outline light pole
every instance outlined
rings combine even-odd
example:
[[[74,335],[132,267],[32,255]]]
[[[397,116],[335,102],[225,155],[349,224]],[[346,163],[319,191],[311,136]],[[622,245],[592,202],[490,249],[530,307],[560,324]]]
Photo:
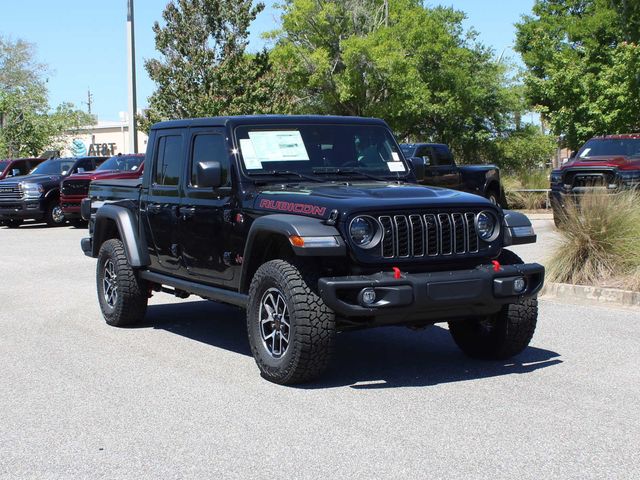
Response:
[[[129,135],[130,139],[129,143],[130,153],[138,153],[138,147],[136,121],[137,104],[136,99],[136,79],[135,56],[134,12],[133,0],[128,0],[127,27],[128,61],[128,109]]]

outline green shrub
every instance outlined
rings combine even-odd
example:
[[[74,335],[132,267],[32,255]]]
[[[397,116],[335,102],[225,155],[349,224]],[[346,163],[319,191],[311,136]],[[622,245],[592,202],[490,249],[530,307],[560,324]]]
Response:
[[[548,279],[557,282],[594,285],[612,281],[625,288],[640,289],[640,196],[638,192],[628,191],[616,195],[586,194],[580,199],[579,205],[568,205],[567,214],[560,231],[561,240],[547,265]]]
[[[549,189],[549,171],[545,169],[532,169],[534,170],[524,171],[509,175],[505,175],[502,180],[509,208],[531,210],[542,209],[546,208],[547,192],[521,192],[516,190],[539,189]]]

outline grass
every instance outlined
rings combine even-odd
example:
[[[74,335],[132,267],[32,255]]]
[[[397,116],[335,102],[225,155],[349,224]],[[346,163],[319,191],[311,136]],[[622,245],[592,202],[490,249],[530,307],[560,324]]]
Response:
[[[546,208],[547,193],[543,192],[521,192],[516,190],[539,189],[549,189],[549,170],[533,170],[504,176],[503,181],[503,185],[509,208],[517,209],[532,210],[542,209]]]
[[[577,205],[568,205],[567,215],[560,230],[561,238],[553,255],[547,265],[547,277],[550,281],[588,285],[607,285],[633,290],[640,290],[640,192],[629,191],[614,195],[585,194]]]

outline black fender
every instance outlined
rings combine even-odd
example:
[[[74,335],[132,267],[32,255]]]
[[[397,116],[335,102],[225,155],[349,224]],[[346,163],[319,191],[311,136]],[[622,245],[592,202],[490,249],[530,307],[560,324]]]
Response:
[[[504,210],[503,224],[504,230],[504,246],[532,243],[536,242],[537,238],[529,218],[522,213],[510,210]]]
[[[54,188],[45,193],[44,197],[47,202],[51,201],[53,199],[58,198],[59,200],[60,194],[60,189],[58,188]]]
[[[134,212],[124,207],[110,204],[106,204],[98,209],[95,216],[92,240],[92,256],[97,257],[100,248],[102,244],[108,237],[109,231],[113,222],[118,230],[120,240],[123,242],[126,255],[129,262],[132,267],[142,267],[150,265],[150,259],[146,239],[140,233],[138,218]]]
[[[274,234],[282,237],[290,244],[289,240],[291,236],[308,237],[326,237],[335,239],[335,245],[327,246],[307,246],[301,247],[290,245],[297,256],[311,256],[315,257],[332,256],[346,256],[346,245],[339,232],[334,226],[328,225],[321,219],[289,214],[274,214],[260,217],[253,222],[250,228],[244,250],[240,284],[241,291],[248,289],[250,270],[253,264],[251,260],[257,249],[261,247],[261,243],[255,243],[265,234]]]

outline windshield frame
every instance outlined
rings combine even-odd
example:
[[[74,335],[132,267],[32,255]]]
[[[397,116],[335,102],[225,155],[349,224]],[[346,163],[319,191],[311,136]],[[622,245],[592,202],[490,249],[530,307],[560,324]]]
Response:
[[[12,163],[12,161],[10,160],[0,160],[0,174],[2,174]]]
[[[355,121],[351,123],[304,122],[298,123],[277,123],[271,124],[251,123],[235,125],[232,130],[233,152],[242,177],[254,182],[258,180],[262,182],[267,181],[277,183],[283,183],[283,175],[268,175],[268,171],[275,170],[272,168],[251,170],[246,168],[238,133],[239,129],[266,131],[278,131],[299,130],[300,128],[317,126],[331,128],[357,127],[382,129],[391,141],[390,146],[398,153],[399,159],[405,170],[401,172],[395,172],[391,171],[383,172],[379,170],[371,171],[362,168],[362,175],[357,170],[352,175],[339,173],[325,172],[300,171],[299,174],[317,177],[321,181],[331,182],[338,181],[344,182],[345,180],[371,182],[371,178],[366,177],[370,175],[381,177],[380,181],[408,181],[412,173],[411,166],[405,157],[392,131],[386,125],[371,125]],[[292,174],[290,178],[296,183],[309,181]],[[294,168],[286,167],[281,170],[298,171]],[[351,169],[353,166],[337,167]]]

